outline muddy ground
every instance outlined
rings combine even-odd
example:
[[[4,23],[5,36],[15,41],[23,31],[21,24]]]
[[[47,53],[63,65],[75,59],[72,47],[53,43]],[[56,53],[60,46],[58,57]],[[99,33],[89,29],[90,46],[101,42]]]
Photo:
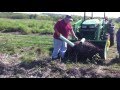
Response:
[[[108,67],[111,65],[115,63],[120,63],[118,59],[114,59],[116,55],[116,51],[115,46],[110,49],[111,54],[110,52],[109,54],[110,58],[108,59],[104,65],[96,65],[92,64],[88,66],[87,65],[85,66],[79,67],[75,66],[70,68],[67,67],[66,63],[58,61],[51,61],[51,59],[49,58],[44,58],[44,60],[38,60],[30,62],[21,62],[19,59],[19,55],[17,55],[9,56],[4,54],[0,54],[0,78],[119,78],[120,76],[120,71],[118,70],[112,70]]]
[[[9,66],[2,63],[0,63],[0,78],[113,78],[118,77],[116,78],[120,77],[120,71],[111,70],[105,66],[98,66],[84,67],[80,67],[82,68],[76,67],[67,69],[66,64],[58,62],[53,62],[46,60],[44,61],[34,61],[30,63],[22,63],[24,62],[11,66]]]

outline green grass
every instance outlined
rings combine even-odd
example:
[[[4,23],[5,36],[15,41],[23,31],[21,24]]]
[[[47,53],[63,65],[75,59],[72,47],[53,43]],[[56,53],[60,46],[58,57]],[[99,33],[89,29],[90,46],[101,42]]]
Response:
[[[6,19],[0,18],[0,31],[5,32],[11,32],[15,31],[22,32],[22,34],[29,34],[33,33],[48,34],[52,34],[53,33],[53,29],[54,23],[53,21],[45,20],[37,20],[31,19],[33,20],[29,19]]]
[[[46,20],[42,20],[28,19],[14,19],[0,18],[0,31],[3,32],[17,32],[15,31],[20,32],[22,33],[20,34],[34,34],[32,33],[36,34],[34,33],[45,34],[51,34],[52,35],[54,31],[53,29],[54,27],[55,21]],[[75,22],[72,22],[72,26],[74,23]]]
[[[42,56],[42,57],[45,56],[45,57],[51,55],[51,50],[53,42],[52,36],[48,35],[49,36],[45,35],[18,35],[8,34],[0,33],[0,51],[1,53],[5,53],[10,55],[17,54],[22,55],[21,59],[28,60],[35,60],[35,58]]]

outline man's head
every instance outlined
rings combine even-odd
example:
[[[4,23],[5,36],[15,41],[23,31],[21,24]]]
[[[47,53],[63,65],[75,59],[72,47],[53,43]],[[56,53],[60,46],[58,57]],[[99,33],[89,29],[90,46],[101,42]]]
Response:
[[[64,19],[65,23],[69,23],[74,20],[72,18],[70,15],[66,15]]]
[[[105,17],[105,20],[108,21],[108,17]]]

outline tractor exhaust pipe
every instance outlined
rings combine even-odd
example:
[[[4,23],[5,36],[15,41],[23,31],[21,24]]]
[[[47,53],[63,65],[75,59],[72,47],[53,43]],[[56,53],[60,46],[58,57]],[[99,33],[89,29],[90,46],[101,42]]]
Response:
[[[105,13],[104,11],[104,13],[104,20],[106,16]]]
[[[84,22],[86,19],[86,12],[84,12]]]
[[[91,19],[93,19],[93,11],[91,14]]]

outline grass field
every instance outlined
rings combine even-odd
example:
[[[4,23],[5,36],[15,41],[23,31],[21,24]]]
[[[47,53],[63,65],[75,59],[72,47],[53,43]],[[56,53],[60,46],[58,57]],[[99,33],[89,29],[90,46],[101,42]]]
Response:
[[[46,58],[50,59],[52,51],[53,46],[53,36],[52,38],[53,30],[53,25],[56,23],[52,21],[42,20],[19,19],[6,19],[0,18],[0,32],[1,30],[0,36],[0,58],[2,57],[1,55],[5,54],[6,55],[13,56],[18,55],[20,61],[24,61],[31,62],[35,60],[44,60],[44,58]],[[116,43],[114,46],[110,48],[108,56],[108,60],[107,60],[105,65],[96,65],[92,63],[88,63],[84,64],[81,62],[76,62],[78,63],[73,62],[69,62],[69,61],[66,63],[65,64],[67,68],[68,69],[72,68],[93,67],[98,67],[96,68],[102,67],[103,72],[104,71],[106,70],[107,72],[110,71],[114,72],[115,71],[120,71],[120,62],[117,58],[117,54]],[[115,24],[116,28],[116,32],[118,28],[119,28],[120,24],[118,23]],[[17,32],[18,32],[18,34],[14,33]],[[8,32],[10,33],[5,33]]]
[[[17,63],[20,59],[20,61],[29,63],[27,64],[25,64],[23,63],[24,67],[32,67],[34,69],[25,69],[27,70],[22,72],[28,72],[33,73],[32,75],[37,78],[37,76],[40,77],[37,73],[41,71],[39,70],[45,70],[42,72],[47,73],[48,76],[51,75],[50,77],[54,77],[58,78],[62,77],[68,77],[65,73],[72,73],[74,74],[70,74],[70,78],[77,77],[90,77],[94,78],[95,77],[99,77],[96,75],[102,75],[102,77],[119,77],[120,72],[120,62],[116,57],[117,53],[116,55],[117,50],[116,49],[116,45],[110,48],[109,54],[108,57],[109,57],[105,65],[98,65],[91,63],[73,62],[69,61],[65,63],[58,63],[52,62],[48,63],[40,62],[39,61],[46,61],[46,57],[48,59],[50,59],[52,46],[53,42],[53,38],[52,35],[16,35],[9,33],[0,33],[0,58],[1,58],[1,54],[6,54],[10,56],[13,56],[18,55],[19,57],[19,59],[15,59]],[[17,72],[16,73],[14,77],[29,77],[31,76],[31,74],[26,76],[22,76],[24,75],[24,73],[18,72],[18,71],[22,70],[23,67],[19,66],[19,63],[16,68],[16,65],[15,67],[13,66],[11,71],[10,70],[6,70],[7,75],[3,75],[3,76],[0,74],[0,77],[12,77],[14,76],[9,75],[9,72]],[[78,71],[80,68],[82,74],[82,71],[86,72],[86,75],[80,76],[77,75],[79,75]],[[7,60],[5,60],[3,59],[3,62],[7,61],[13,61],[14,59],[15,58],[11,58],[11,60],[8,57]],[[38,62],[35,64],[34,60],[38,60]],[[50,68],[48,69],[46,71],[46,68]],[[49,70],[53,70],[54,71],[49,71]],[[17,71],[14,71],[14,70],[19,70]],[[2,62],[2,59],[0,59],[1,60]],[[96,76],[93,75],[95,74]],[[38,75],[36,76],[33,75]],[[94,76],[89,76],[92,75]],[[64,69],[65,67],[65,71]],[[56,73],[55,71],[56,69]],[[88,76],[87,74],[88,72]],[[9,76],[7,76],[8,74]],[[74,76],[75,74],[76,76]],[[40,63],[40,66],[39,64]],[[49,66],[46,66],[47,65]],[[95,73],[96,72],[98,73]],[[117,75],[119,76],[116,76]]]
[[[52,36],[53,32],[53,27],[55,23],[56,22],[46,20],[42,20],[26,19],[10,19],[0,18],[0,31],[5,33],[0,33],[0,49],[1,47],[0,51],[1,53],[14,54],[16,53],[23,54],[23,60],[24,58],[27,59],[25,57],[29,58],[29,56],[35,59],[36,51],[38,51],[47,56],[51,55],[52,46],[53,42]],[[120,25],[119,23],[115,23],[116,30],[117,29],[120,27]],[[16,34],[17,31],[18,33],[18,35],[14,35]],[[22,35],[25,34],[27,35]],[[112,56],[111,54],[110,57]],[[23,48],[23,52],[22,50]],[[6,33],[7,32],[9,33]],[[114,52],[114,49],[113,50]],[[28,51],[25,51],[26,50]]]
[[[52,40],[52,36],[48,35],[16,35],[5,33],[0,33],[0,51],[1,53],[5,53],[11,55],[16,54],[16,53],[20,55],[22,55],[21,59],[28,60],[33,60],[37,58],[37,56],[50,56],[51,52],[52,44],[53,43]]]

